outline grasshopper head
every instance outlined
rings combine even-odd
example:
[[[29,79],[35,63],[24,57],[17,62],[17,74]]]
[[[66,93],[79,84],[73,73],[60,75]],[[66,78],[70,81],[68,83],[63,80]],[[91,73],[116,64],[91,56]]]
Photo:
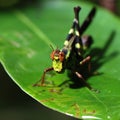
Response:
[[[52,64],[54,65],[52,65],[54,70],[57,72],[61,72],[63,68],[63,62],[65,58],[64,52],[63,52],[58,49],[54,50],[51,54],[51,58],[53,62]]]

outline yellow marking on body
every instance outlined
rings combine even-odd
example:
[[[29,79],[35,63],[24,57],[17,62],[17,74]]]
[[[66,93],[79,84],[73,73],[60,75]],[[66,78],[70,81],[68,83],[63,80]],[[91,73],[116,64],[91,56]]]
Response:
[[[81,56],[81,53],[79,52],[78,51],[78,55]]]
[[[78,43],[76,43],[75,46],[77,49],[81,48],[81,45]]]
[[[75,31],[76,35],[79,36],[80,36],[79,32],[77,31]]]
[[[78,24],[78,21],[75,17],[74,22]]]
[[[57,60],[60,58],[58,56],[54,56],[54,59]]]
[[[54,71],[59,72],[61,72],[63,67],[62,64],[62,62],[54,60],[53,60],[52,64]]]
[[[82,65],[82,61],[81,60],[80,65]]]
[[[68,46],[69,43],[67,39],[64,43],[65,46]]]
[[[73,33],[74,31],[75,30],[71,28],[69,32],[69,34]]]

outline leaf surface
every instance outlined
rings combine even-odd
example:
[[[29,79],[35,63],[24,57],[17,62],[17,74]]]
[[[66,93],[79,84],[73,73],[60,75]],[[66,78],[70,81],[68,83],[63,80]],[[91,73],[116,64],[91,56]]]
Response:
[[[73,17],[73,7],[79,4],[82,8],[80,15],[81,24],[93,6],[88,5],[82,2],[74,1],[75,2],[67,1],[56,1],[50,1],[38,2],[38,7],[37,9],[33,6],[23,9],[7,12],[9,13],[1,12],[0,15],[0,21],[1,25],[0,30],[0,60],[5,69],[10,76],[19,87],[28,94],[41,103],[46,106],[50,108],[66,114],[73,116],[77,118],[90,119],[102,119],[106,120],[109,119],[118,120],[120,117],[120,90],[119,86],[120,82],[119,75],[120,70],[119,63],[120,57],[119,53],[120,51],[119,46],[120,42],[119,37],[120,39],[120,20],[106,11],[98,8],[97,13],[93,21],[93,22],[87,30],[86,33],[92,35],[94,39],[94,44],[89,52],[92,57],[92,70],[100,72],[101,74],[97,76],[93,76],[88,78],[87,82],[94,88],[100,90],[100,93],[96,93],[89,90],[85,87],[72,88],[68,86],[73,83],[71,82],[66,70],[66,72],[62,74],[50,73],[46,75],[46,80],[47,86],[39,87],[32,87],[40,78],[45,68],[51,67],[51,62],[50,58],[51,48],[48,46],[52,45],[53,47],[57,46],[61,48],[72,23]]]

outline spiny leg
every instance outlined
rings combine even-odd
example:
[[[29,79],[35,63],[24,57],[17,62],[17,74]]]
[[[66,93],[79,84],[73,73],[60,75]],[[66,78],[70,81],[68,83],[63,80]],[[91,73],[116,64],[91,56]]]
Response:
[[[45,69],[42,76],[40,81],[39,81],[35,84],[32,86],[43,86],[45,79],[45,77],[46,73],[53,70],[53,67],[51,67],[46,69]]]
[[[85,85],[88,89],[93,90],[93,88],[88,84],[80,73],[76,71],[75,73],[78,78],[80,78]]]
[[[76,29],[75,34],[76,34],[75,43],[75,47],[77,51],[78,56],[81,56],[81,53],[83,53],[85,49],[90,47],[93,42],[93,40],[91,36],[85,36],[81,38],[82,33],[84,32],[91,22],[95,14],[96,10],[95,8],[92,9],[85,20],[81,27],[79,25],[79,19],[78,8],[74,8],[75,15],[76,17],[74,18],[76,18],[75,22],[76,20],[75,25]]]
[[[80,29],[79,20],[79,15],[80,7],[74,7],[75,19],[74,18],[75,26],[75,37],[76,35],[75,40],[75,48],[77,52],[78,56],[81,56],[82,51],[81,47],[82,49],[82,43],[80,34],[79,29]]]
[[[74,13],[75,15],[74,22],[78,22],[79,25],[79,11],[82,9],[78,6],[76,7],[74,7]]]
[[[80,73],[76,71],[75,73],[78,78],[80,78],[85,85],[88,89],[93,91],[97,93],[101,92],[100,91],[91,87],[90,84],[87,83],[84,78]]]
[[[81,34],[82,36],[83,33],[88,27],[92,21],[94,17],[96,12],[96,8],[94,6],[88,15],[79,29],[79,31]]]
[[[67,37],[64,43],[64,46],[68,46],[69,42],[69,41],[73,36],[75,31],[76,23],[76,21],[78,25],[79,20],[79,16],[78,15],[81,8],[79,7],[74,7],[75,17],[73,21],[73,23],[71,29],[70,29]]]
[[[79,31],[80,27],[79,22],[79,12],[81,8],[78,6],[79,7],[74,7],[74,12],[75,16],[74,20],[75,28],[75,34],[78,36],[80,36],[80,32]]]

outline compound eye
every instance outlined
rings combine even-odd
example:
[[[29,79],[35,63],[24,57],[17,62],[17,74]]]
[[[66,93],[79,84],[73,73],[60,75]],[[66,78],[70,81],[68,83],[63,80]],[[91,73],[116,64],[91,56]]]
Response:
[[[59,55],[59,59],[62,63],[65,57],[64,53],[62,52],[60,52]]]
[[[50,56],[51,59],[53,60],[54,59],[55,51],[53,51]]]

